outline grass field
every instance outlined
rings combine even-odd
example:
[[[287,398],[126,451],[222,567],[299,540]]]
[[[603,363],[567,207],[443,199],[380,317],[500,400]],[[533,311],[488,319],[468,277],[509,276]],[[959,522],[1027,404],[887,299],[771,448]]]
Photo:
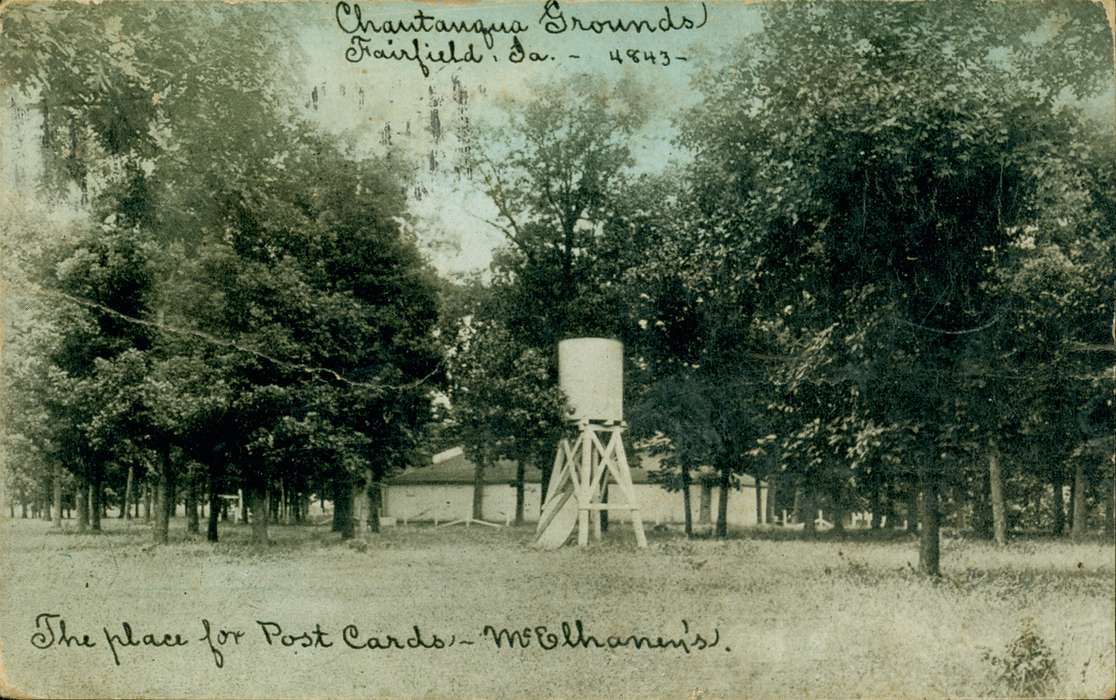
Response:
[[[1116,688],[1116,551],[1111,542],[1017,541],[1006,549],[950,536],[943,542],[943,580],[933,583],[914,574],[917,544],[906,537],[805,541],[759,532],[725,541],[686,541],[674,533],[652,533],[649,551],[635,551],[630,532],[611,532],[608,541],[585,551],[538,552],[530,548],[531,529],[392,527],[360,548],[341,543],[326,527],[274,527],[270,548],[252,548],[245,527],[227,526],[217,546],[175,530],[171,546],[152,547],[146,527],[110,520],[100,536],[52,531],[46,522],[0,520],[0,647],[8,686],[36,696],[137,697],[464,697],[469,698],[920,697],[1016,694],[991,658],[1012,659],[1012,678],[1046,674],[1049,696],[1102,697]],[[545,625],[561,638],[563,624],[601,639],[614,635],[630,644],[619,648],[556,647],[498,648],[485,627],[520,629]],[[69,635],[89,634],[92,648],[31,645],[39,613],[58,614]],[[140,641],[143,634],[182,634],[182,647],[122,646],[124,621]],[[310,634],[286,648],[275,627],[258,624],[273,621],[288,635],[321,629],[331,647],[301,647]],[[238,643],[226,634],[222,668],[205,640],[202,617],[209,621],[214,642],[220,630],[244,632]],[[691,648],[632,648],[630,635],[687,640]],[[405,648],[416,624],[428,646],[438,634],[442,649]],[[350,649],[372,637],[389,646],[393,635],[404,649]],[[1014,657],[1009,649],[1026,628],[1031,631]],[[117,666],[104,629],[116,638]]]

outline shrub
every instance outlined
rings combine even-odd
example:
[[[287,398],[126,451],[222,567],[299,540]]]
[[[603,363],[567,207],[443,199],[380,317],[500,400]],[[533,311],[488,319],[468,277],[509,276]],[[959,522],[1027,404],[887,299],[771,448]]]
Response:
[[[1016,695],[1032,697],[1052,695],[1059,676],[1051,648],[1038,634],[1031,620],[1025,620],[1020,634],[1006,646],[1005,652],[1002,656],[986,651],[983,656],[995,669],[995,682],[1000,688],[1004,688]]]

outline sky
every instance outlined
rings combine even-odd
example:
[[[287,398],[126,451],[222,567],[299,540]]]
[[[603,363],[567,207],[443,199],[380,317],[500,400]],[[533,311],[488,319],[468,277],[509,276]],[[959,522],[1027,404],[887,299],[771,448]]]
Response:
[[[690,82],[698,71],[717,70],[719,56],[735,44],[749,41],[761,28],[761,7],[741,2],[561,2],[555,0],[403,3],[315,1],[273,4],[301,58],[289,70],[305,116],[325,130],[341,135],[359,153],[384,152],[389,146],[408,157],[418,169],[410,200],[419,239],[435,267],[445,274],[484,270],[503,235],[482,220],[494,218],[494,208],[475,183],[456,172],[462,128],[467,124],[496,123],[507,104],[528,95],[533,85],[550,80],[590,81],[606,87],[625,76],[641,82],[654,97],[652,120],[631,144],[638,170],[653,171],[686,156],[672,144],[674,118],[698,97]],[[38,129],[36,111],[13,109],[5,95],[7,129],[0,130],[0,188],[6,196],[31,194],[39,166],[35,161]],[[412,53],[411,38],[421,36],[420,51],[447,51],[451,40],[458,56],[466,56],[470,44],[480,61],[445,65],[426,60],[427,76],[414,60],[384,60],[357,52],[358,47]],[[520,32],[491,34],[491,47],[482,34],[437,32],[391,34],[390,23],[414,23],[420,9],[429,28],[437,30],[436,22],[496,24]],[[631,23],[646,21],[642,31],[613,32],[593,22]],[[1112,96],[1100,97],[1100,109],[1112,111]],[[51,211],[50,216],[65,216],[67,212]]]
[[[493,34],[490,50],[481,35],[425,33],[423,43],[444,50],[453,39],[458,53],[471,42],[482,62],[445,65],[429,64],[429,77],[412,61],[379,60],[363,55],[357,63],[346,59],[353,35],[343,30],[356,28],[355,10],[338,12],[335,2],[297,6],[298,42],[307,59],[303,67],[308,113],[324,128],[343,135],[361,148],[383,151],[386,131],[390,130],[391,145],[411,155],[420,168],[411,204],[419,219],[419,235],[437,269],[449,273],[484,270],[503,235],[482,220],[494,218],[494,208],[477,186],[454,170],[463,124],[498,123],[502,103],[526,96],[536,82],[554,80],[582,80],[607,85],[627,75],[645,85],[654,98],[653,118],[632,145],[637,169],[652,171],[682,156],[671,143],[673,114],[697,98],[690,81],[696,71],[728,46],[760,28],[758,7],[741,4],[670,3],[579,3],[508,2],[459,4],[358,3],[361,21],[383,28],[384,22],[412,22],[419,7],[433,21],[520,24],[527,29],[516,34],[526,56],[522,63],[512,63],[513,34]],[[661,32],[594,32],[573,29],[575,17],[591,28],[593,21],[645,21],[656,28],[667,21],[666,7],[671,8],[669,21],[679,28],[688,21],[704,26]],[[368,32],[372,47],[398,46],[404,35]],[[548,33],[547,21],[557,30],[565,20],[565,32]],[[437,110],[438,139],[432,126],[432,111]],[[549,57],[531,62],[530,53]],[[626,53],[635,49],[638,64]]]
[[[474,183],[455,171],[463,125],[499,122],[502,106],[528,95],[533,84],[553,80],[582,80],[607,86],[626,76],[642,83],[653,97],[651,120],[631,145],[638,170],[654,171],[683,156],[672,144],[674,114],[697,99],[690,79],[726,48],[760,29],[760,9],[752,4],[721,2],[567,2],[533,0],[431,3],[313,1],[292,3],[276,2],[271,6],[285,21],[300,64],[290,66],[304,116],[323,129],[341,135],[359,153],[382,153],[389,147],[411,159],[418,170],[410,201],[419,239],[434,266],[444,274],[485,270],[503,235],[482,220],[495,218],[493,205]],[[39,115],[3,94],[5,121],[14,127],[0,132],[0,195],[32,199],[42,165],[38,160]],[[426,60],[427,76],[413,60],[387,60],[346,54],[353,46],[353,34],[367,38],[368,50],[408,48],[413,37],[422,36],[420,51],[447,51],[452,39],[457,56],[465,56],[470,43],[481,62],[442,65]],[[420,10],[432,30],[438,21],[502,26],[521,31],[492,33],[488,43],[483,34],[437,32],[392,34],[383,31],[385,23],[414,22]],[[592,22],[645,22],[640,32],[613,32]],[[64,220],[79,217],[81,213],[54,206],[43,214]]]

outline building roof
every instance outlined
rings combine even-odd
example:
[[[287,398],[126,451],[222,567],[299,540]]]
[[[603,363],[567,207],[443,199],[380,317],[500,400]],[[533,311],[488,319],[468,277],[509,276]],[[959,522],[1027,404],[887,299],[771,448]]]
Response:
[[[411,468],[388,480],[389,485],[423,484],[428,485],[472,484],[474,475],[474,463],[459,452],[452,456],[426,466]],[[516,476],[516,463],[509,460],[501,460],[485,470],[484,483],[493,485],[506,484],[514,484]],[[663,458],[663,455],[652,455],[642,452],[637,456],[640,466],[630,465],[633,483],[654,483],[650,476],[651,472],[657,469]],[[541,470],[529,466],[525,473],[525,482],[531,484],[541,483]],[[748,475],[741,475],[739,479],[743,486],[754,486],[754,479]],[[445,455],[457,450],[446,450],[438,455]]]

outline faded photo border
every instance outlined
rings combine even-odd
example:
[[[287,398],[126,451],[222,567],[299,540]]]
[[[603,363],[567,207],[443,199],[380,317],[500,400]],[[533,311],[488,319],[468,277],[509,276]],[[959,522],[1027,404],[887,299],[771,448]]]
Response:
[[[248,2],[129,0],[0,3],[0,698],[470,698],[1111,697],[1116,691],[1116,547],[1112,531],[1116,430],[1116,160],[1116,6],[1113,1],[975,3],[479,0],[471,2]]]

